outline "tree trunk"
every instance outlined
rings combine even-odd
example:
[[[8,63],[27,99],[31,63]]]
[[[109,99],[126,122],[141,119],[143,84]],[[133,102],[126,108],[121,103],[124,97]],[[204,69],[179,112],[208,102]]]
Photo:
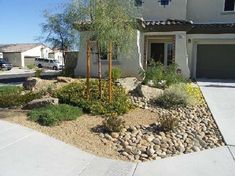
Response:
[[[100,50],[98,42],[96,42],[97,46],[97,50],[98,64],[98,72],[99,86],[99,94],[101,100],[102,97],[102,68],[100,54]]]
[[[88,101],[90,97],[90,80],[89,82],[90,78],[90,53],[91,55],[90,51],[91,51],[90,45],[90,41],[87,41],[87,46],[86,61],[86,67],[87,65],[86,72],[86,81],[87,87],[86,94]]]
[[[108,48],[109,58],[108,56],[109,60],[109,101],[111,104],[112,100],[112,42],[109,42],[109,50]]]

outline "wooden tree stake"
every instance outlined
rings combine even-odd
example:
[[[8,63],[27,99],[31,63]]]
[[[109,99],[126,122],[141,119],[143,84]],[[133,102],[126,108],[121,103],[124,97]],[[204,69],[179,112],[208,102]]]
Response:
[[[90,41],[87,41],[87,46],[86,61],[86,67],[87,65],[86,74],[86,81],[87,87],[86,94],[88,100],[90,97],[90,56],[91,52],[90,54],[91,50],[90,45]]]
[[[98,64],[98,72],[99,86],[99,95],[101,100],[102,96],[102,68],[100,54],[100,50],[98,40],[96,44],[97,44],[97,50]]]
[[[109,42],[109,50],[108,48],[109,52],[108,50],[109,56],[109,58],[108,56],[109,60],[109,101],[111,104],[112,100],[112,42]]]

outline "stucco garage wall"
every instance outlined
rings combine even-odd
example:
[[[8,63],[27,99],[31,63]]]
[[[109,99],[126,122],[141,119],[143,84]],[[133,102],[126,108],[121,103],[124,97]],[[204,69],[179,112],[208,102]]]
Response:
[[[130,46],[130,52],[126,54],[123,54],[119,53],[118,55],[118,59],[113,61],[113,67],[116,67],[121,69],[123,74],[123,76],[134,76],[138,77],[139,76],[139,72],[142,68],[141,63],[141,57],[140,45],[142,37],[141,36],[140,32],[137,31],[136,36],[136,40],[134,41],[132,46]],[[80,35],[80,47],[79,58],[75,71],[75,76],[85,76],[86,74],[86,42],[92,34],[91,32],[81,32]],[[97,77],[98,70],[97,65],[97,56],[92,54],[91,59],[91,76],[93,77]],[[108,61],[102,61],[102,72],[103,74],[108,71]],[[94,44],[93,47],[93,52],[97,52]]]
[[[196,78],[196,74],[197,56],[197,45],[202,44],[235,44],[235,34],[218,34],[189,34],[191,35],[187,35],[187,47],[189,58],[189,67],[191,72],[191,76],[192,78]]]
[[[3,53],[3,58],[7,59],[6,60],[12,64],[13,64],[13,66],[17,67],[21,67],[22,66],[21,59],[21,53]]]

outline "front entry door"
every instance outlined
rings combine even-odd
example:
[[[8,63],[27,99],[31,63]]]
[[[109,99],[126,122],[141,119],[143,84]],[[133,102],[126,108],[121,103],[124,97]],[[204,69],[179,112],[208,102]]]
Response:
[[[151,61],[153,61],[157,63],[158,62],[164,63],[164,43],[151,43]]]
[[[149,60],[148,61],[148,65],[152,63],[150,62],[155,62],[155,63],[159,62],[166,66],[173,63],[173,44],[169,42],[170,43],[166,42],[168,43],[151,43],[150,48],[151,46],[151,51]]]

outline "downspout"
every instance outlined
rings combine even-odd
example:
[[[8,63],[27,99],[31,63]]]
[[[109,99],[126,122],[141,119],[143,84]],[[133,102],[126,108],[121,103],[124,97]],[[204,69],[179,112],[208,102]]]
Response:
[[[140,43],[141,43],[140,31],[138,29],[137,31],[137,48],[139,59],[138,57],[139,64],[141,71],[145,71],[144,70],[142,62],[142,56]]]

